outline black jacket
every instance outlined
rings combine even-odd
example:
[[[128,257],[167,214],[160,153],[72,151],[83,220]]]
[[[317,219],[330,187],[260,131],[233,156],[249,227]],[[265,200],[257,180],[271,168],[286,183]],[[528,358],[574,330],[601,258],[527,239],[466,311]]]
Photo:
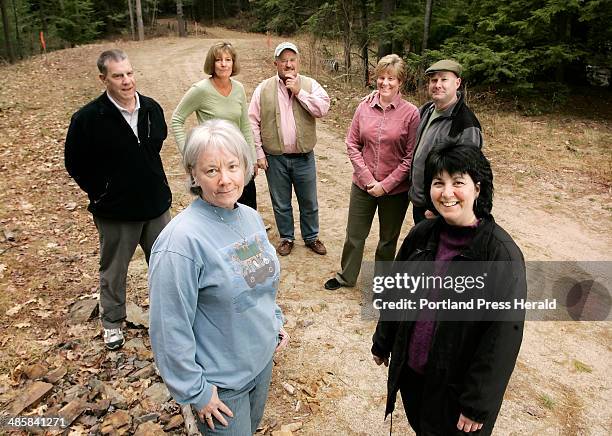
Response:
[[[513,370],[522,340],[523,321],[438,321],[424,374],[424,393],[421,411],[421,435],[439,435],[466,434],[452,428],[461,413],[472,420],[485,423],[478,435],[490,435],[502,402],[504,393]],[[499,282],[493,282],[493,287],[512,289],[512,294],[519,298],[526,298],[526,282],[523,256],[520,250],[509,235],[495,223],[491,216],[482,220],[469,248],[453,259],[453,263],[458,265],[457,261],[514,261],[513,277],[500,277]],[[403,369],[407,365],[408,347],[414,322],[379,321],[373,339],[372,353],[382,358],[391,356],[388,381],[388,393],[385,417],[393,411]],[[431,261],[435,259],[442,217],[423,221],[413,228],[401,246],[396,261]],[[450,416],[454,422],[449,423],[443,416]]]
[[[160,156],[162,145],[167,135],[167,128],[161,106],[151,98],[139,94],[140,106],[138,117],[138,130],[140,141],[134,134],[120,112],[105,93],[86,105],[72,116],[65,144],[65,165],[69,174],[89,197],[90,203],[88,209],[94,216],[125,221],[144,221],[160,216],[170,207],[172,198]]]

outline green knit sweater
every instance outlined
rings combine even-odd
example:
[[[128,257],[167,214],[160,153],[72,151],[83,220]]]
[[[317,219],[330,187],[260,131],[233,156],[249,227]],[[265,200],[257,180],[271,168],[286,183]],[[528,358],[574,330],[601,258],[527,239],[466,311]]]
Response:
[[[177,144],[181,153],[184,148],[186,137],[184,124],[187,117],[195,112],[199,123],[211,119],[224,119],[232,122],[238,126],[248,144],[252,146],[254,151],[254,145],[252,133],[248,117],[248,109],[245,90],[242,83],[230,78],[232,85],[231,93],[226,97],[220,94],[213,85],[211,80],[207,78],[196,83],[188,90],[174,111],[172,116],[171,127]]]

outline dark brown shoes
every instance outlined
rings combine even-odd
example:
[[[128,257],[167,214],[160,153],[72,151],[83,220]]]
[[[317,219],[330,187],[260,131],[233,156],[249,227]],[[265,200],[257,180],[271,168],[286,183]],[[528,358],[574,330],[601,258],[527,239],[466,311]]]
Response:
[[[290,254],[294,245],[294,242],[289,240],[282,240],[276,249],[277,253],[281,256],[286,256]]]
[[[324,255],[327,254],[327,250],[323,243],[318,239],[314,240],[305,242],[305,245],[314,252],[320,255]]]

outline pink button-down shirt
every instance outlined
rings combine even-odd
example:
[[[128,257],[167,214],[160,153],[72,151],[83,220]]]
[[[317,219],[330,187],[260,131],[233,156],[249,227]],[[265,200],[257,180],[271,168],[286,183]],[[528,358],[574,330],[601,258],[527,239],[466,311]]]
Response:
[[[378,93],[370,103],[362,101],[356,110],[346,138],[347,152],[350,160],[354,168],[353,181],[361,190],[366,190],[366,185],[380,181],[384,190],[388,194],[396,194],[407,191],[409,187],[409,177],[411,157],[415,144],[416,133],[420,119],[418,109],[412,104],[402,99],[399,93],[385,110],[380,104]]]
[[[281,130],[284,153],[297,153],[296,142],[296,129],[295,120],[292,108],[293,99],[297,98],[298,102],[315,118],[320,118],[326,115],[330,106],[330,99],[327,93],[319,83],[312,79],[312,88],[310,94],[303,89],[296,95],[290,94],[284,83],[277,75],[278,97],[281,119]],[[260,126],[261,119],[260,104],[260,95],[263,82],[258,85],[252,96],[249,108],[249,117],[258,159],[264,158],[265,154],[262,148],[262,144]]]

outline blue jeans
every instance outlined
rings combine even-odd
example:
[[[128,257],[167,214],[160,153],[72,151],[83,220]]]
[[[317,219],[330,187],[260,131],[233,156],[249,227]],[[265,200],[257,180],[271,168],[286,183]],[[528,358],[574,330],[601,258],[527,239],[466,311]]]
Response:
[[[292,201],[292,186],[295,191],[299,207],[301,235],[305,242],[313,241],[318,238],[319,228],[318,207],[316,181],[316,169],[314,151],[303,155],[266,155],[269,167],[266,174],[276,223],[281,240],[295,240]]]
[[[229,407],[233,414],[233,418],[225,416],[228,423],[227,427],[223,426],[213,415],[213,422],[216,430],[211,430],[206,423],[198,419],[197,411],[193,410],[201,435],[245,436],[254,434],[263,416],[266,401],[270,384],[273,364],[272,358],[267,366],[250,382],[244,387],[239,390],[235,390],[218,388],[218,395],[220,400]]]

